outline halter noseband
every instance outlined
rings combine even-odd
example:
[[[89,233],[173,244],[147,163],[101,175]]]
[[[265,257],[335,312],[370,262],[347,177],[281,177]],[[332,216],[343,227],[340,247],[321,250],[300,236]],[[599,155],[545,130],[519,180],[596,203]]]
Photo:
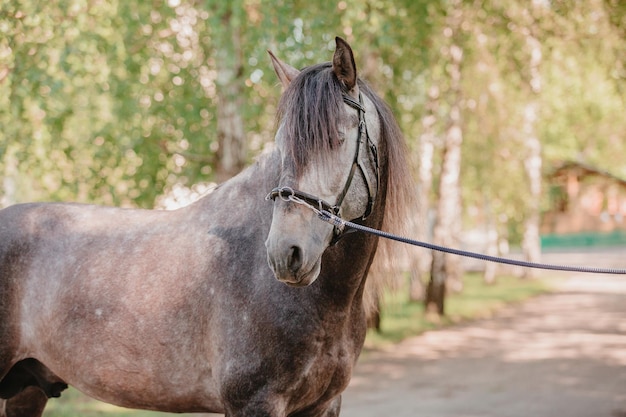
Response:
[[[285,201],[289,201],[307,205],[315,209],[320,212],[327,211],[335,215],[339,214],[343,202],[348,192],[357,168],[359,168],[367,186],[368,192],[368,201],[365,213],[361,216],[361,220],[365,220],[371,213],[379,184],[379,172],[378,155],[376,146],[371,140],[368,133],[365,118],[365,110],[360,92],[358,102],[348,95],[343,93],[343,101],[358,111],[359,123],[357,140],[355,153],[350,171],[342,192],[338,195],[336,204],[332,205],[324,200],[308,193],[288,187],[276,187],[267,195],[266,200],[274,200],[278,197]],[[373,164],[376,177],[374,182],[368,175],[359,158],[361,146],[361,144],[365,138],[372,157],[371,161]],[[336,242],[344,231],[335,226],[335,237],[332,242]]]

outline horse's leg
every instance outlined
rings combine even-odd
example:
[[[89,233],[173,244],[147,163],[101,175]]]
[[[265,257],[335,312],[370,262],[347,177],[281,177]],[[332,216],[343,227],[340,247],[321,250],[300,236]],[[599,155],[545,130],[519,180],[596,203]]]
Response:
[[[225,417],[284,417],[284,414],[277,414],[274,412],[268,410],[267,407],[259,406],[259,404],[248,404],[238,409],[230,411],[228,409],[225,414]]]
[[[341,396],[336,396],[328,406],[320,410],[320,409],[315,410],[309,413],[304,413],[301,417],[338,417],[340,412],[341,404]],[[297,417],[300,417],[299,413]]]
[[[341,404],[341,396],[336,396],[330,403],[325,406],[318,406],[314,408],[299,412],[290,417],[338,417],[340,412]]]
[[[68,387],[66,383],[58,377],[43,364],[37,360],[32,358],[27,358],[16,363],[3,378],[0,382],[0,394],[5,398],[12,398],[22,392],[26,387],[33,386],[38,388],[48,397],[59,397],[62,391]]]
[[[0,393],[6,400],[2,400],[4,411],[0,407],[0,417],[40,417],[42,414],[49,397],[59,397],[62,391],[67,388],[67,384],[59,378],[40,362],[32,358],[27,358],[16,363],[0,381]]]
[[[334,399],[330,405],[325,411],[325,412],[321,414],[321,417],[338,417],[340,412],[341,406],[341,394]]]
[[[0,417],[41,417],[47,402],[47,396],[40,390],[35,387],[30,387],[10,399],[0,399]]]
[[[47,395],[39,388],[34,386],[29,386],[15,396],[5,401],[5,417],[41,417],[48,399]]]
[[[225,417],[283,417],[285,413],[278,413],[275,411],[270,411],[271,407],[265,407],[261,404],[255,403],[250,403],[234,411],[226,411]],[[339,395],[332,400],[328,406],[322,409],[319,406],[317,407],[289,415],[291,417],[338,417],[340,412],[341,404],[341,396]]]

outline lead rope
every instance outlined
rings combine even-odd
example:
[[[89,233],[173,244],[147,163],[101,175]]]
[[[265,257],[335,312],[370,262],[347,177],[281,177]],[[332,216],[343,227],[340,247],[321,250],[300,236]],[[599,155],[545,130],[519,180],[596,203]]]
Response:
[[[626,269],[618,268],[605,268],[578,266],[570,266],[547,264],[515,260],[476,253],[437,245],[399,236],[345,220],[325,210],[319,210],[304,202],[297,202],[314,209],[320,219],[329,223],[340,229],[347,227],[384,238],[415,246],[446,253],[466,257],[492,262],[530,268],[560,271],[589,273],[606,274],[626,275]]]

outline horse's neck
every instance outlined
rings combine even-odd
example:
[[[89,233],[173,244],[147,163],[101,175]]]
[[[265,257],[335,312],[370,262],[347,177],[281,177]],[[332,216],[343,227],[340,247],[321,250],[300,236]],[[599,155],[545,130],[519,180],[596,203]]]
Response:
[[[268,192],[277,185],[280,172],[280,157],[277,152],[270,152],[260,155],[256,162],[234,177],[218,186],[217,189],[194,204],[194,208],[202,211],[205,215],[212,216],[216,215],[216,209],[227,212],[232,216],[238,216],[244,218],[248,213],[258,212],[264,208],[270,210],[272,205],[268,203],[264,199]],[[271,210],[269,217],[271,221]]]
[[[378,244],[378,237],[361,232],[357,232],[342,238],[336,246],[328,249],[323,260],[322,272],[319,279],[323,288],[323,292],[327,294],[332,304],[339,308],[348,309],[353,314],[361,315],[363,311],[363,298],[366,281]],[[366,226],[381,229],[384,207],[384,203],[377,205],[372,214],[365,223]]]

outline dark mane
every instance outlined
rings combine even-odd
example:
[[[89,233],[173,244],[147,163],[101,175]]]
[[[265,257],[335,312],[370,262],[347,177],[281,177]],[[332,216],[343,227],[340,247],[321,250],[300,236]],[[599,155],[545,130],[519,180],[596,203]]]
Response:
[[[341,85],[332,71],[332,64],[328,62],[307,67],[293,80],[281,98],[276,119],[284,123],[281,127],[286,138],[285,148],[292,156],[296,176],[306,164],[309,155],[321,152],[327,152],[337,146],[339,142],[339,136],[338,127],[345,116]]]
[[[408,149],[400,128],[389,106],[371,89],[367,83],[359,80],[359,88],[361,93],[373,102],[378,114],[380,123],[380,144],[379,153],[381,168],[381,179],[385,185],[385,204],[382,230],[403,236],[410,235],[414,214],[417,210],[417,204],[412,172],[408,158]],[[381,239],[370,271],[370,277],[367,281],[364,303],[367,310],[372,312],[377,310],[377,302],[383,289],[394,285],[394,280],[402,269],[401,261],[408,255],[409,246],[400,244],[391,240]]]
[[[385,215],[383,225],[384,230],[394,233],[406,234],[407,220],[411,218],[411,211],[415,210],[414,185],[410,164],[407,158],[408,150],[403,134],[390,108],[369,86],[366,82],[359,80],[359,88],[361,93],[372,101],[378,113],[380,124],[380,150],[381,166],[385,167],[386,185],[386,194]],[[392,241],[386,241],[384,246]]]

